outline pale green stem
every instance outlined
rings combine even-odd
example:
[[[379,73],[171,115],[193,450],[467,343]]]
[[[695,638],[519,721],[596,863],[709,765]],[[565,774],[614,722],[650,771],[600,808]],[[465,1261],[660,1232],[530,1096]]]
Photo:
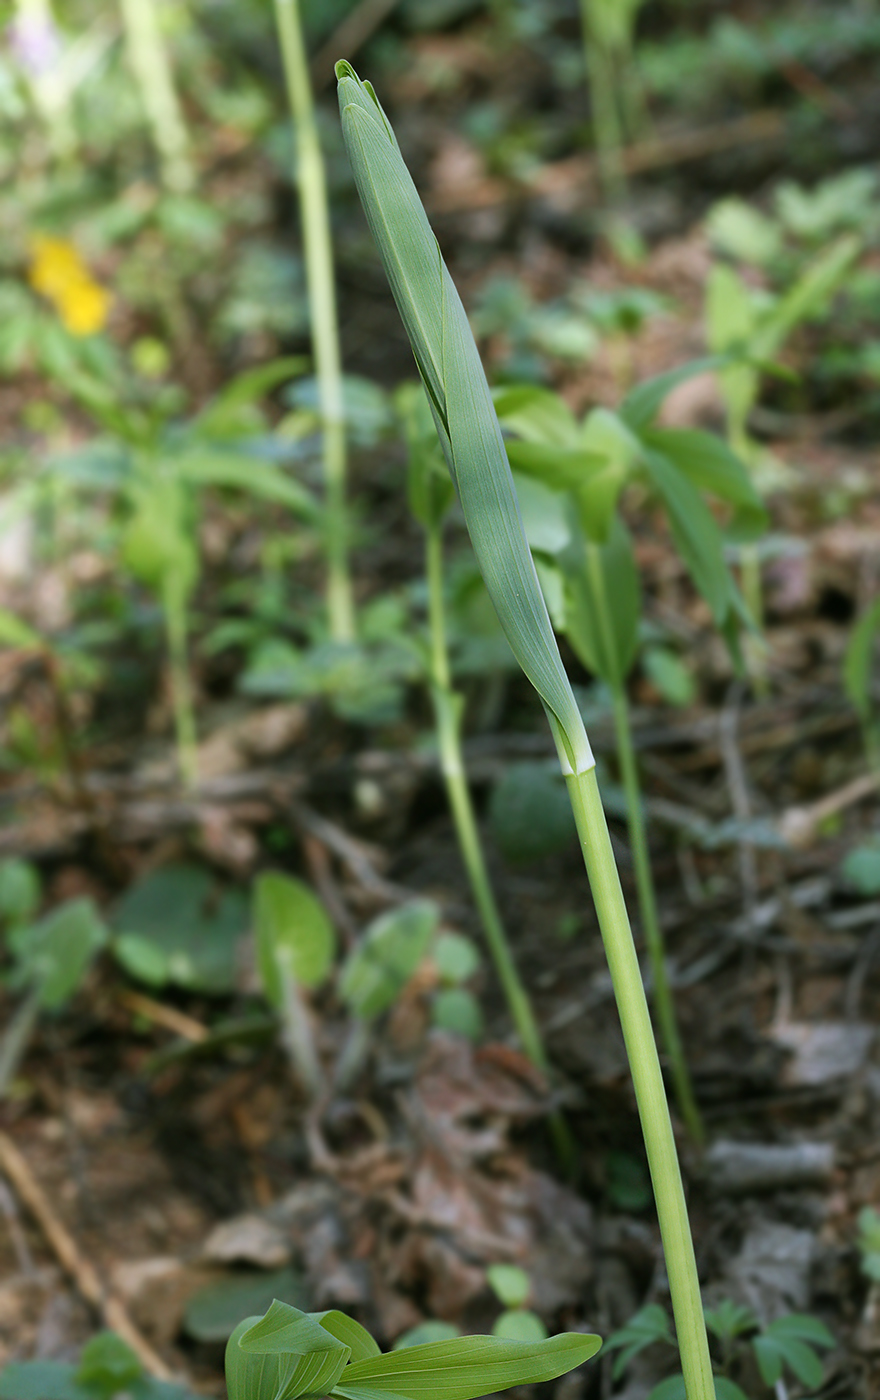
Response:
[[[346,503],[347,456],[342,375],[329,209],[324,162],[318,132],[298,0],[275,0],[275,13],[280,39],[289,101],[294,122],[297,153],[297,182],[300,198],[303,243],[310,310],[311,327],[323,436],[323,465],[327,503],[328,618],[331,637],[337,641],[351,641],[355,634],[354,608],[348,562],[348,519]]]
[[[127,41],[129,59],[160,157],[163,181],[167,188],[178,193],[190,190],[195,182],[191,161],[188,134],[175,88],[168,54],[159,24],[155,0],[120,0]]]
[[[188,663],[186,609],[176,596],[173,587],[165,587],[162,600],[168,649],[171,692],[180,775],[185,787],[194,787],[198,780],[198,757],[196,725]]]
[[[546,1074],[549,1064],[529,997],[518,972],[491,884],[464,767],[460,725],[463,698],[452,689],[446,637],[443,591],[441,526],[428,527],[426,538],[426,570],[428,582],[432,688],[442,772],[459,846],[489,949],[516,1030],[528,1059]],[[561,1161],[568,1169],[573,1167],[574,1147],[563,1117],[557,1112],[550,1115],[550,1126]]]
[[[566,778],[611,975],[631,1070],[657,1207],[685,1385],[687,1400],[715,1400],[715,1391],[694,1251],[677,1153],[647,1001],[594,768]]]
[[[633,859],[642,927],[651,965],[653,984],[653,999],[659,1024],[662,1043],[669,1058],[679,1107],[692,1139],[700,1146],[704,1139],[703,1127],[695,1100],[679,1030],[667,974],[664,942],[660,925],[645,828],[642,799],[633,743],[625,685],[622,680],[611,686],[618,758],[626,797],[628,829]],[[612,623],[598,545],[587,544],[587,567],[597,610],[604,648],[608,656],[616,654]]]
[[[4,1098],[22,1060],[39,1013],[42,986],[38,984],[31,989],[16,1011],[6,1030],[0,1043],[0,1099]]]
[[[623,137],[616,97],[612,56],[598,40],[592,20],[590,0],[581,0],[582,31],[586,66],[589,83],[594,136],[600,173],[606,199],[617,204],[625,192],[626,182],[621,158]]]
[[[301,989],[292,972],[289,958],[276,955],[282,990],[282,1018],[283,1028],[282,1039],[290,1061],[310,1100],[316,1099],[322,1090],[323,1078],[309,1018],[309,1013]]]
[[[664,942],[660,924],[648,849],[641,792],[632,739],[628,703],[624,690],[613,691],[613,703],[618,760],[626,798],[628,829],[635,873],[641,922],[651,966],[653,986],[653,1001],[659,1025],[661,1040],[669,1060],[679,1110],[694,1143],[702,1146],[705,1136],[700,1113],[695,1099],[667,974]]]

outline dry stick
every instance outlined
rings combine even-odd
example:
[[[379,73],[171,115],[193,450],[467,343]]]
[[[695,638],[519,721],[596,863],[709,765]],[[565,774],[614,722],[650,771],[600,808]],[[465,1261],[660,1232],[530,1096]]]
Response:
[[[131,990],[120,992],[119,1000],[122,1005],[135,1014],[174,1033],[193,1044],[201,1043],[209,1037],[210,1032],[203,1023],[172,1007],[167,1006],[144,994]]]
[[[121,1301],[106,1291],[92,1263],[81,1254],[73,1238],[57,1216],[23,1156],[10,1138],[0,1131],[0,1167],[42,1230],[49,1244],[81,1294],[102,1316],[107,1326],[117,1333],[135,1353],[145,1369],[159,1380],[170,1380],[173,1374],[135,1326]]]

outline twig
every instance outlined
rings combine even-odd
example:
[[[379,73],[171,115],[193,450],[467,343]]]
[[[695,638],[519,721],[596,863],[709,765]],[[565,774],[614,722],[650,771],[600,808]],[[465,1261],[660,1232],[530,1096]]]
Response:
[[[92,1263],[81,1254],[73,1238],[55,1213],[22,1154],[6,1134],[0,1131],[0,1167],[42,1230],[48,1242],[80,1293],[101,1315],[107,1326],[116,1332],[131,1348],[149,1373],[160,1380],[170,1380],[173,1374],[135,1326],[121,1300],[106,1292]]]
[[[201,1043],[209,1037],[210,1032],[204,1024],[192,1017],[170,1006],[166,1006],[150,997],[132,990],[125,990],[120,993],[119,1000],[121,1004],[134,1013],[173,1032],[191,1043]]]
[[[872,772],[855,779],[828,795],[809,805],[792,807],[784,812],[777,823],[780,834],[789,845],[796,848],[809,847],[822,824],[830,817],[874,794],[880,787],[880,773]]]

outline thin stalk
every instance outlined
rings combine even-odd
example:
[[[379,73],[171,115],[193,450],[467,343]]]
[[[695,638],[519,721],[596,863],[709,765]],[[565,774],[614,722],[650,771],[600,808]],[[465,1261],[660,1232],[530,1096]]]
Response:
[[[297,152],[296,180],[300,196],[302,231],[314,353],[323,436],[323,466],[326,494],[327,602],[329,629],[334,641],[351,641],[355,634],[354,606],[348,560],[348,518],[346,502],[347,453],[341,362],[328,198],[324,162],[319,138],[298,0],[274,0],[289,102],[294,122]]]
[[[129,58],[160,158],[163,181],[167,188],[178,193],[190,190],[195,182],[191,160],[189,138],[175,88],[167,50],[159,25],[155,0],[120,0],[127,41]]]
[[[292,972],[288,960],[277,957],[282,989],[282,1040],[292,1066],[310,1100],[318,1099],[323,1087],[323,1078],[310,1023],[308,1010],[301,989]]]
[[[618,203],[625,193],[626,181],[622,163],[623,133],[617,103],[612,58],[606,47],[599,40],[593,23],[591,0],[581,0],[581,12],[585,62],[589,83],[594,137],[599,168],[606,199],[611,203]]]
[[[32,988],[17,1009],[0,1042],[0,1101],[4,1098],[24,1055],[39,1013],[42,990],[42,986],[38,984]]]
[[[613,691],[613,706],[618,760],[626,798],[628,830],[634,866],[641,922],[650,960],[653,986],[653,1002],[659,1025],[661,1040],[669,1059],[677,1103],[691,1139],[700,1147],[705,1142],[705,1133],[694,1093],[680,1034],[666,968],[665,947],[657,909],[656,896],[649,858],[642,799],[631,730],[628,701],[624,689]]]
[[[628,702],[623,679],[611,686],[618,758],[626,798],[628,830],[633,858],[642,928],[648,950],[653,982],[653,1000],[659,1023],[662,1043],[669,1058],[678,1105],[692,1140],[700,1146],[704,1140],[704,1130],[695,1099],[679,1030],[666,968],[665,946],[660,925],[645,828],[642,799],[631,729]],[[612,620],[598,546],[589,543],[586,560],[605,650],[610,658],[616,652]]]
[[[426,570],[428,582],[432,688],[442,771],[460,850],[489,949],[514,1025],[528,1059],[545,1074],[550,1067],[528,994],[520,978],[491,884],[464,767],[461,734],[462,697],[452,689],[446,635],[443,590],[441,526],[428,527],[426,537]],[[558,1111],[550,1116],[550,1127],[560,1158],[567,1169],[573,1165],[574,1146],[562,1115]]]
[[[595,772],[592,768],[580,773],[567,775],[566,779],[611,975],[631,1070],[653,1186],[666,1262],[687,1400],[716,1400],[695,1257],[678,1158],[647,1001]]]
[[[187,630],[185,609],[172,594],[172,589],[166,588],[163,597],[163,609],[168,649],[172,707],[174,720],[180,775],[185,787],[194,787],[198,780],[198,762],[197,733],[187,654]]]

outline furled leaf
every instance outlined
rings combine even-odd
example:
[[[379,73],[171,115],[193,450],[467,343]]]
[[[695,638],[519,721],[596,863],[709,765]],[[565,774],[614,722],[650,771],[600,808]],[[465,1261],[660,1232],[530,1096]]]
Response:
[[[592,756],[575,699],[563,667],[524,532],[503,441],[486,379],[462,304],[449,275],[390,126],[370,84],[360,82],[349,63],[337,64],[343,132],[358,190],[413,349],[486,586],[514,654],[544,702],[560,748],[574,772],[592,768]]]
[[[324,1329],[349,1348],[351,1361],[356,1362],[380,1355],[380,1349],[374,1338],[360,1323],[338,1310],[332,1310],[312,1315]]]
[[[237,1338],[236,1344],[243,1353],[264,1358],[278,1358],[280,1373],[292,1360],[294,1365],[283,1377],[283,1385],[276,1400],[295,1400],[301,1396],[323,1396],[330,1392],[342,1373],[351,1354],[351,1348],[320,1323],[314,1314],[307,1314],[276,1299],[265,1316],[243,1331],[234,1333],[229,1345]]]

